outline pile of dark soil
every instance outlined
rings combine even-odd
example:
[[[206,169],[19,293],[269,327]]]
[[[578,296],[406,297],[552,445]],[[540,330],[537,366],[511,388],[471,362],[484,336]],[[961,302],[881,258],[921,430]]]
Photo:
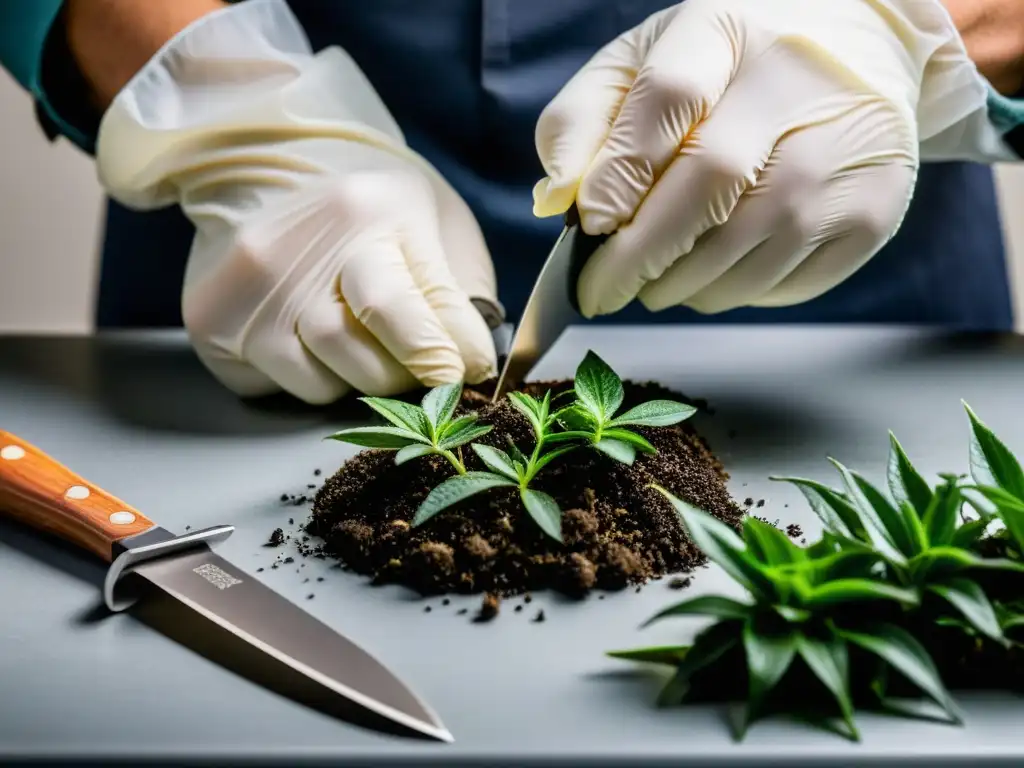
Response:
[[[304,545],[305,553],[336,558],[348,569],[372,577],[374,583],[399,583],[424,595],[448,593],[488,593],[501,597],[548,589],[579,597],[594,589],[616,590],[667,574],[688,572],[705,563],[704,555],[689,541],[670,503],[648,485],[656,483],[737,529],[745,512],[728,495],[724,468],[688,421],[674,427],[636,429],[659,449],[656,455],[641,455],[628,467],[592,449],[579,449],[550,464],[536,479],[533,486],[554,496],[563,510],[563,545],[546,537],[522,509],[516,489],[493,489],[459,503],[419,527],[409,527],[416,510],[430,490],[452,474],[451,465],[440,457],[426,457],[395,467],[393,451],[365,450],[344,464],[316,493],[312,517],[303,528],[323,543]],[[507,402],[489,403],[494,382],[465,391],[458,412],[478,412],[481,423],[495,426],[480,442],[504,449],[509,437],[525,452],[532,450],[533,437],[527,420]],[[686,399],[657,385],[625,382],[625,409],[651,399]],[[539,382],[523,389],[538,396],[550,387],[555,395],[571,386],[571,382]],[[486,469],[470,449],[462,452],[468,469]]]

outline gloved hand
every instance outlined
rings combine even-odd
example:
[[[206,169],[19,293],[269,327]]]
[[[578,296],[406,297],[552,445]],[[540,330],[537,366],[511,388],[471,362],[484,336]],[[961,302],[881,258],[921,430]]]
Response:
[[[197,228],[186,272],[183,296],[183,320],[199,356],[219,380],[242,396],[266,394],[283,389],[310,403],[331,402],[351,389],[378,396],[460,380],[478,382],[496,373],[496,354],[484,312],[497,324],[502,320],[492,264],[479,227],[467,205],[427,162],[407,147],[397,124],[354,62],[338,47],[313,55],[302,29],[283,0],[249,0],[199,20],[166,45],[122,91],[102,119],[96,161],[104,187],[119,202],[141,210],[178,203]]]
[[[911,199],[921,155],[944,159],[965,155],[1012,159],[985,115],[987,91],[943,6],[936,0],[690,0],[655,15],[604,47],[560,92],[541,115],[536,132],[537,149],[547,175],[534,189],[536,215],[561,214],[576,200],[585,232],[612,235],[584,267],[577,287],[581,309],[586,316],[613,313],[637,298],[653,312],[679,304],[710,314],[745,305],[767,307],[797,304],[826,292],[858,270],[897,232]]]

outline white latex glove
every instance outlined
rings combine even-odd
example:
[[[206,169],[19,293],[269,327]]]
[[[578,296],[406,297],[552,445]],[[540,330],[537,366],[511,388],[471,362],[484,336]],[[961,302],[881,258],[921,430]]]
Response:
[[[127,206],[145,210],[178,202],[197,230],[187,267],[182,301],[184,322],[200,357],[218,379],[240,395],[264,395],[282,389],[310,403],[329,403],[353,388],[376,396],[460,380],[478,382],[496,373],[495,347],[482,310],[501,320],[493,268],[481,232],[468,206],[426,161],[409,149],[392,117],[356,64],[338,47],[313,55],[305,35],[284,0],[249,0],[199,20],[164,47],[116,98],[99,127],[97,156],[100,177],[108,193]]]
[[[986,85],[969,58],[945,8],[935,0],[689,0],[655,15],[604,47],[563,89],[543,112],[536,130],[537,149],[547,175],[534,190],[536,215],[562,214],[576,199],[583,229],[592,234],[615,232],[584,267],[577,289],[582,312],[588,316],[615,312],[636,298],[653,311],[680,304],[709,314],[745,305],[768,307],[800,303],[826,292],[862,267],[898,230],[913,193],[921,150],[937,158],[960,156],[1014,159],[986,118]]]

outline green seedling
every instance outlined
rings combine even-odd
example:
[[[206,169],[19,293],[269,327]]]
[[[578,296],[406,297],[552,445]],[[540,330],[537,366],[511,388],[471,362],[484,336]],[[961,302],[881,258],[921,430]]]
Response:
[[[453,418],[463,390],[462,383],[438,386],[425,394],[420,406],[393,399],[370,397],[358,398],[387,420],[391,426],[375,426],[346,429],[333,434],[329,438],[359,446],[396,451],[395,463],[400,465],[413,459],[434,454],[442,456],[450,462],[460,477],[467,474],[464,462],[456,451],[491,431],[492,427],[478,424],[476,414]]]
[[[642,436],[626,427],[633,426],[661,427],[673,425],[691,417],[697,410],[691,406],[669,400],[655,400],[649,401],[616,416],[624,398],[624,390],[621,379],[601,358],[591,351],[585,357],[577,369],[574,379],[575,401],[557,411],[553,417],[566,431],[549,437],[548,442],[582,441],[614,459],[628,465],[634,462],[637,451],[654,454],[657,450]]]
[[[524,507],[529,515],[547,535],[561,543],[561,510],[554,498],[547,494],[529,487],[536,475],[553,460],[575,449],[576,445],[563,445],[545,451],[556,426],[554,416],[550,413],[551,395],[549,390],[541,401],[522,392],[511,392],[508,396],[513,406],[529,420],[534,431],[535,443],[531,454],[527,457],[509,440],[509,453],[488,445],[475,444],[471,447],[490,472],[472,472],[450,478],[430,492],[418,510],[412,525],[420,525],[447,507],[477,493],[497,487],[517,487]]]

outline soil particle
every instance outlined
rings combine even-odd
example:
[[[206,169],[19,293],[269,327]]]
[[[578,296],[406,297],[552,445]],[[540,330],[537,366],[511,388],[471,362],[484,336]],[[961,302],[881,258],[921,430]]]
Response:
[[[730,497],[725,485],[728,476],[704,440],[687,421],[675,427],[635,429],[657,447],[657,455],[639,455],[632,466],[623,465],[596,451],[581,448],[549,465],[532,486],[555,497],[563,510],[563,545],[545,536],[523,510],[516,489],[494,489],[457,503],[418,528],[409,525],[426,493],[453,474],[449,462],[433,455],[395,466],[393,451],[364,450],[345,463],[315,494],[312,516],[302,528],[320,541],[303,545],[302,554],[336,559],[348,569],[370,577],[374,583],[402,583],[423,595],[490,593],[495,599],[549,588],[578,598],[595,589],[618,590],[667,574],[688,573],[707,561],[687,537],[671,504],[650,486],[655,483],[737,529],[745,512]],[[477,412],[481,423],[495,427],[478,442],[505,449],[509,439],[528,454],[534,444],[527,420],[507,402],[489,403],[489,383],[464,392],[458,413]],[[687,399],[658,385],[626,383],[623,410],[652,399]],[[572,382],[542,382],[525,388],[533,395],[551,388],[554,396],[567,389]],[[486,469],[472,451],[462,451],[468,470]]]
[[[690,584],[692,580],[688,577],[677,577],[672,579],[668,583],[668,588],[675,590],[681,590],[687,588]]]
[[[786,532],[788,536],[795,539],[804,536],[801,527],[797,524],[789,524],[786,528]]]
[[[280,528],[276,528],[271,534],[269,539],[264,546],[271,547],[277,547],[282,545],[285,540],[283,530]]]
[[[468,609],[466,608],[462,608],[457,611],[457,615],[464,615],[468,613]]]
[[[761,499],[756,502],[756,508],[760,508],[764,507],[765,503],[765,499]]]
[[[479,611],[475,620],[478,622],[486,622],[490,621],[496,617],[500,610],[500,597],[493,593],[486,593],[483,599]]]
[[[538,612],[533,620],[534,623],[540,623],[546,620],[545,612],[541,608]]]

